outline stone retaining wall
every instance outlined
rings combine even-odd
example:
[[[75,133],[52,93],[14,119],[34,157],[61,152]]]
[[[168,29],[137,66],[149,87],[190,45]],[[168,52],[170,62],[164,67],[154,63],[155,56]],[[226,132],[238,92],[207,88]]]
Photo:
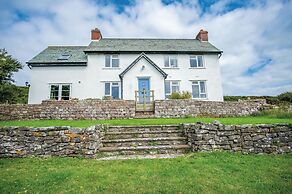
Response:
[[[210,124],[199,123],[193,124],[187,124],[182,126],[188,138],[189,145],[191,145],[193,151],[209,151],[222,150],[239,152],[246,153],[290,153],[292,144],[292,127],[287,124],[279,124],[269,125],[265,124],[255,125],[224,125],[217,122]]]
[[[0,127],[0,157],[12,157],[41,156],[82,156],[91,158],[95,158],[99,152],[99,149],[102,145],[101,140],[104,134],[109,128],[105,125],[98,125],[86,128],[60,127],[46,127],[42,128],[22,127]],[[200,123],[177,125],[177,127],[184,131],[193,152],[202,151],[211,151],[222,150],[246,153],[291,153],[292,139],[292,128],[289,124],[259,125],[224,125],[217,122],[210,124]],[[167,125],[158,127],[167,129]],[[157,128],[157,126],[149,126],[151,131],[151,127]],[[139,126],[136,126],[137,130],[139,130]]]
[[[4,127],[0,128],[0,157],[12,157],[39,156],[82,156],[86,157],[93,158],[98,151],[100,144],[100,129],[103,127],[100,125],[84,128],[62,127],[45,127],[41,128],[23,127]]]
[[[44,101],[40,104],[16,104],[10,105],[4,104],[0,104],[0,120],[11,120],[34,119],[67,119],[71,120],[86,119],[102,119],[125,118],[133,118],[135,115],[135,102],[130,100],[108,100],[89,99],[85,100],[80,100],[58,101],[54,101],[50,100]]]
[[[175,117],[196,116],[209,116],[213,117],[232,116],[243,116],[252,114],[261,110],[266,107],[266,99],[260,99],[258,100],[236,101],[217,102],[213,101],[207,101],[185,100],[159,100],[155,101],[155,117]]]
[[[85,100],[53,101],[51,100],[44,101],[40,104],[14,104],[10,105],[6,104],[0,104],[0,120],[15,120],[38,119],[68,119],[72,120],[85,119],[103,119],[126,118],[144,118],[145,114],[135,114],[135,101],[131,100],[109,100],[87,99]],[[254,100],[234,102],[216,102],[208,101],[186,100],[155,100],[155,110],[154,114],[145,115],[147,117],[156,118],[163,117],[171,118],[175,117],[198,116],[211,116],[216,117],[249,115],[265,108],[266,104],[265,100]]]

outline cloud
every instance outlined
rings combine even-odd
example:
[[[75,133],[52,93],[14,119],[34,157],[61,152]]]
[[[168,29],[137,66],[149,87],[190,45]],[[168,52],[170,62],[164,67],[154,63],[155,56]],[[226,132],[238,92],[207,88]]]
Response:
[[[288,18],[292,18],[292,1],[246,1],[240,4],[233,0],[224,0],[206,6],[197,1],[170,1],[166,3],[158,0],[139,1],[123,6],[116,3],[88,0],[57,1],[53,3],[47,0],[39,1],[30,0],[26,1],[13,1],[3,0],[0,4],[0,47],[6,48],[9,52],[23,63],[27,61],[49,45],[85,45],[89,44],[90,30],[95,27],[99,27],[102,31],[104,37],[150,37],[173,38],[194,38],[199,29],[204,28],[208,30],[210,42],[224,51],[223,55],[220,60],[223,83],[224,94],[233,95],[274,95],[287,91],[292,91],[292,67],[291,63],[292,59],[292,23]],[[21,72],[14,74],[18,85],[23,85],[28,79],[29,70],[26,66]]]

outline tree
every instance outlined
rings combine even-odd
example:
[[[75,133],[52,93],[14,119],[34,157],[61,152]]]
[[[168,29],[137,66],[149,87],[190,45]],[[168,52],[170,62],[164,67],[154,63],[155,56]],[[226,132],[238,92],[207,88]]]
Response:
[[[21,63],[16,59],[15,59],[10,55],[8,53],[5,49],[0,49],[0,103],[15,103],[17,102],[17,98],[19,98],[19,92],[18,87],[14,85],[14,81],[12,78],[14,72],[18,72],[22,67]]]
[[[12,78],[13,73],[19,71],[19,69],[22,69],[22,66],[20,62],[16,59],[12,58],[12,56],[7,54],[9,53],[4,49],[0,49],[0,84],[7,83],[11,83],[15,81]]]

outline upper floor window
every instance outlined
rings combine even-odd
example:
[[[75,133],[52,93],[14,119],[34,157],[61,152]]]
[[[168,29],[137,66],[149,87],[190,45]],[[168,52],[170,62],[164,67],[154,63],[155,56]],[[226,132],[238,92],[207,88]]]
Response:
[[[105,55],[105,67],[110,68],[115,68],[119,67],[119,56],[117,55]]]
[[[207,98],[206,85],[206,81],[192,81],[192,97],[195,98]]]
[[[50,87],[50,99],[61,100],[68,100],[70,99],[70,95],[71,85],[69,84],[51,84]]]
[[[175,56],[171,56],[171,55],[169,56],[165,56],[164,67],[171,68],[177,68],[178,66],[177,57]]]
[[[166,98],[170,98],[168,97],[172,94],[170,93],[178,92],[176,93],[180,92],[180,88],[179,81],[165,81],[165,94]]]
[[[190,56],[190,67],[193,68],[200,68],[204,67],[203,58],[203,56]]]
[[[120,97],[120,86],[119,82],[105,82],[105,91],[104,95],[106,96],[110,96],[114,99],[119,99]]]

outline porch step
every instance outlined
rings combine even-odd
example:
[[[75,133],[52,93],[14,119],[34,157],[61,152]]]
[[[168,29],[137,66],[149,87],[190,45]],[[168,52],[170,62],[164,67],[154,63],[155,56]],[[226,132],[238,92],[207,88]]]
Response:
[[[140,111],[136,110],[135,114],[135,118],[155,118],[155,116],[154,111]]]
[[[185,137],[158,137],[154,138],[137,138],[123,139],[119,139],[103,140],[101,141],[104,147],[114,147],[119,146],[123,147],[128,146],[144,146],[163,145],[179,145],[186,144],[187,142],[187,138]]]

